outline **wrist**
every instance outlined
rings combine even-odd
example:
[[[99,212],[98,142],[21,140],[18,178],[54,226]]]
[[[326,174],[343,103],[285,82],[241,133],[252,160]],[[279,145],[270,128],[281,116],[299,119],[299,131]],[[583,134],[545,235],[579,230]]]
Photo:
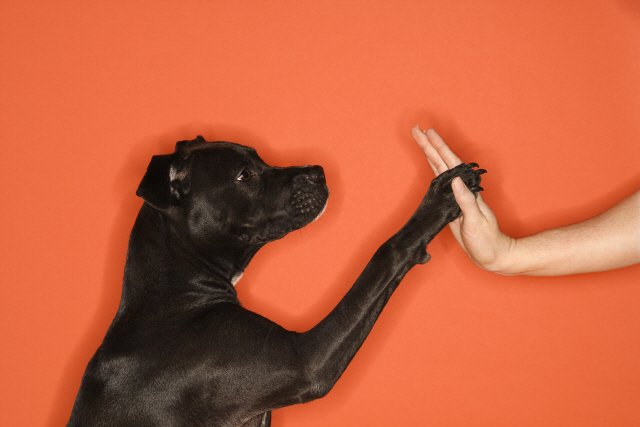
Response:
[[[506,235],[502,234],[502,242],[497,246],[501,248],[499,252],[496,256],[494,262],[484,267],[486,270],[503,275],[518,275],[523,273],[521,264],[518,260],[519,240]]]

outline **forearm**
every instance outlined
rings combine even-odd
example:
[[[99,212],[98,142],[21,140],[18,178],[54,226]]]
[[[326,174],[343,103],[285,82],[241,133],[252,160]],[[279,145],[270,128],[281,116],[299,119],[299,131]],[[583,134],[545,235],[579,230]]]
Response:
[[[514,275],[518,274],[548,276],[563,275],[603,271],[640,263],[640,192],[637,192],[602,214],[583,222],[549,230],[513,241],[504,266],[497,272],[507,275]]]

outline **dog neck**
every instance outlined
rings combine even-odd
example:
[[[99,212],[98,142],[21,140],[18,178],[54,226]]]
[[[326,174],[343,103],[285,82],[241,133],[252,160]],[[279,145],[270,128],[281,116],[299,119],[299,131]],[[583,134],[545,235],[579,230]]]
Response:
[[[196,307],[222,302],[239,303],[234,286],[249,262],[262,245],[228,246],[214,245],[206,251],[206,255],[189,250],[182,236],[171,227],[171,222],[166,215],[145,203],[141,208],[130,236],[121,301],[119,312],[126,310],[135,302],[137,309],[145,309],[139,305],[143,304],[156,311],[171,311],[178,308],[182,310],[186,305]],[[171,301],[171,307],[157,307],[157,301]],[[164,270],[156,266],[168,266]]]

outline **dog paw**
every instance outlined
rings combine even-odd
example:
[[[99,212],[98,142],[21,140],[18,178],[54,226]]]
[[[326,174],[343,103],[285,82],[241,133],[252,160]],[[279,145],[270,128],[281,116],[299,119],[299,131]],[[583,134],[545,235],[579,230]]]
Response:
[[[488,171],[480,169],[477,163],[463,163],[441,174],[433,180],[423,201],[423,207],[431,212],[436,211],[448,222],[452,221],[461,215],[460,209],[455,199],[451,184],[454,178],[459,177],[461,178],[469,190],[473,192],[476,196],[484,189],[480,186],[481,180],[481,175]]]
[[[479,169],[476,163],[459,165],[441,174],[432,181],[426,195],[411,218],[395,236],[398,247],[404,246],[410,251],[407,255],[413,260],[414,264],[423,264],[429,261],[431,257],[426,251],[427,245],[447,224],[461,215],[461,211],[454,197],[452,186],[453,178],[460,177],[468,188],[476,195],[483,190],[480,186],[482,174],[487,172],[483,169]]]

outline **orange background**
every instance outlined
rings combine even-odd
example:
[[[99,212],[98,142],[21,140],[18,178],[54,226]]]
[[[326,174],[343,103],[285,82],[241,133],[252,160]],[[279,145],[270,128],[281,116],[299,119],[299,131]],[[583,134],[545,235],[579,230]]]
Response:
[[[325,216],[312,225],[262,249],[236,288],[245,306],[293,330],[306,330],[326,315],[348,289],[377,247],[407,220],[434,176],[410,135],[411,126],[434,127],[464,160],[477,162],[490,172],[483,178],[484,195],[506,232],[517,237],[593,216],[638,190],[640,182],[640,8],[636,0],[441,1],[222,1],[0,2],[0,106],[2,225],[0,308],[0,414],[5,426],[60,426],[66,424],[86,363],[100,343],[119,302],[128,235],[142,201],[134,193],[152,154],[171,152],[175,142],[202,134],[209,140],[228,140],[254,146],[267,162],[276,165],[323,164],[332,193]],[[640,426],[640,265],[606,273],[555,278],[503,277],[479,270],[465,257],[447,228],[430,246],[431,263],[413,269],[390,301],[371,334],[333,391],[324,399],[275,411],[273,426]]]

